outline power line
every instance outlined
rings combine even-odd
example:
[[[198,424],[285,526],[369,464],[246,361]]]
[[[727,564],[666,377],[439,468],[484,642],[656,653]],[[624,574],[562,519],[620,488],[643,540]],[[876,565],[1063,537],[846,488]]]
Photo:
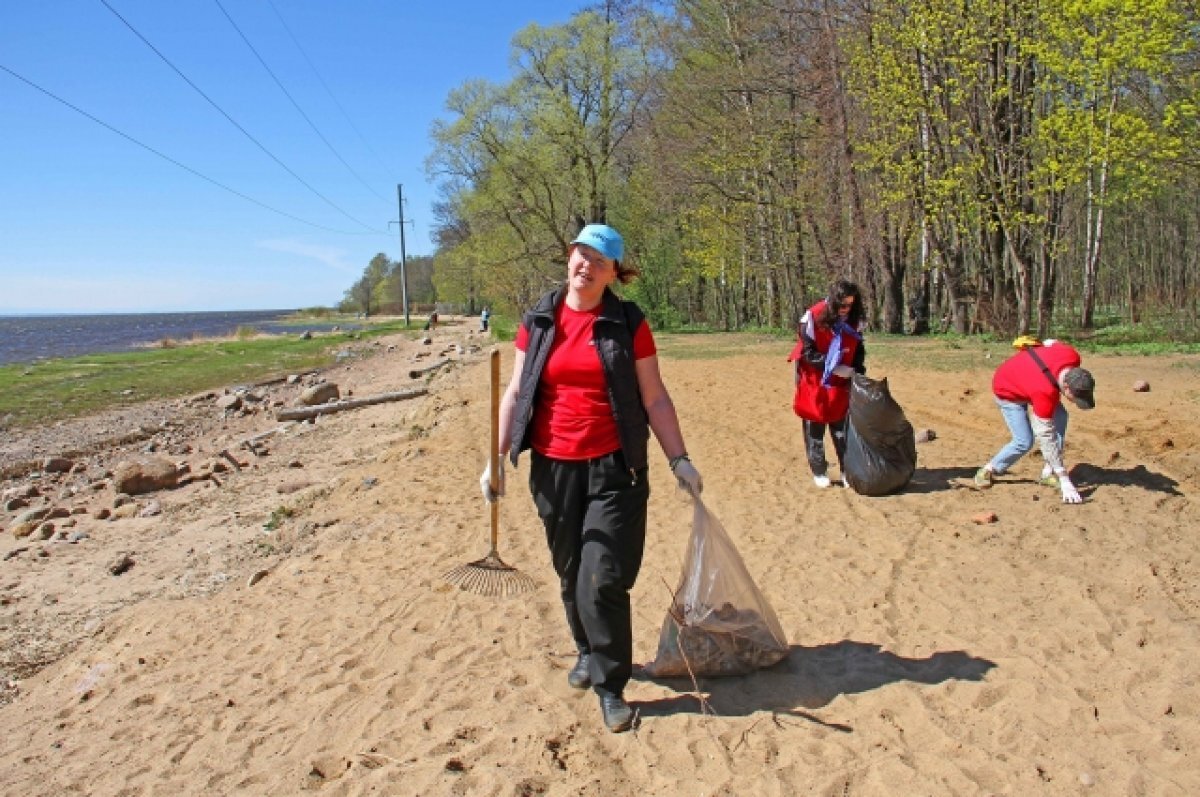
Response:
[[[254,144],[317,197],[346,217],[365,228],[374,232],[378,231],[345,211],[318,191],[278,158],[226,112],[179,69],[148,40],[109,4],[108,0],[98,0],[182,79]]]
[[[363,235],[367,233],[340,230],[312,222],[273,207],[228,186],[192,168],[127,134],[5,66],[0,63],[0,69],[38,91],[114,133],[174,165],[213,185],[269,211],[312,227],[336,233],[350,235]]]
[[[298,50],[309,65],[313,72],[345,119],[358,136],[368,151],[373,155],[380,166],[387,172],[394,172],[395,170],[387,165],[371,146],[366,138],[353,121],[332,91],[300,43],[290,29],[272,0],[267,0],[282,26],[292,40]]]
[[[384,200],[383,196],[376,191],[356,172],[322,133],[289,92],[233,19],[219,0],[213,0],[226,18],[282,92],[289,100],[298,112],[332,153],[360,183],[379,199]]]

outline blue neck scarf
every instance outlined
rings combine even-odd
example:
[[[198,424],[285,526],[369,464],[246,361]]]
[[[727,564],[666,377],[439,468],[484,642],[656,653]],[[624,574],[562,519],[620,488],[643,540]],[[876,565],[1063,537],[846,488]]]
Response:
[[[843,334],[847,334],[857,340],[861,341],[862,337],[858,331],[844,320],[840,318],[834,322],[832,328],[834,335],[826,354],[822,380],[822,385],[828,387],[834,370],[841,363],[842,345]]]

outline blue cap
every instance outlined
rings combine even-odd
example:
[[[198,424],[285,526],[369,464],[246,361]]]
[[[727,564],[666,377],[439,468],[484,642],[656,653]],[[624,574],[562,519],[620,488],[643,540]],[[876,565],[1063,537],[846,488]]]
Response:
[[[592,247],[608,258],[615,261],[621,261],[623,256],[623,240],[620,234],[610,226],[602,224],[587,224],[570,244],[582,244]]]

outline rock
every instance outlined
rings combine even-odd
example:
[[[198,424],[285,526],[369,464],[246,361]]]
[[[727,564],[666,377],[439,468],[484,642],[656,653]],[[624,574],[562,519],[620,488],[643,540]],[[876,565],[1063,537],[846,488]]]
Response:
[[[259,570],[254,573],[248,578],[247,584],[248,588],[253,586],[263,579],[269,574],[269,570]]]
[[[1150,392],[1150,386],[1148,382],[1144,380],[1137,380],[1133,385],[1133,392]]]
[[[5,500],[9,500],[19,498],[28,499],[37,497],[41,494],[35,484],[26,484],[21,486],[8,489],[4,491],[1,497]]]
[[[996,513],[992,511],[986,511],[972,516],[971,521],[979,525],[983,525],[998,522],[998,517]]]
[[[297,400],[297,404],[303,406],[312,406],[325,403],[336,400],[340,397],[340,392],[336,383],[328,382],[315,385],[304,390]]]
[[[162,507],[159,501],[155,500],[149,503],[137,513],[137,517],[152,517],[160,515],[162,512]]]
[[[237,395],[229,394],[220,397],[215,403],[217,408],[225,412],[232,412],[240,409],[243,405],[242,398]]]
[[[133,460],[119,462],[113,472],[113,485],[116,492],[136,495],[176,486],[178,475],[176,466],[170,461],[160,457],[143,456]]]
[[[67,473],[71,471],[75,464],[73,461],[62,457],[49,457],[42,461],[42,470],[47,473]]]
[[[40,521],[46,518],[50,511],[50,508],[41,508],[37,509],[31,509],[24,512],[14,518],[14,523],[24,523]]]
[[[916,433],[915,438],[915,443],[926,443],[935,440],[937,436],[936,432],[931,429],[923,429]]]
[[[136,562],[128,552],[121,552],[113,559],[107,567],[108,572],[114,576],[118,576],[128,571]]]
[[[129,503],[115,509],[107,519],[112,520],[131,518],[138,516],[140,509],[136,503]]]

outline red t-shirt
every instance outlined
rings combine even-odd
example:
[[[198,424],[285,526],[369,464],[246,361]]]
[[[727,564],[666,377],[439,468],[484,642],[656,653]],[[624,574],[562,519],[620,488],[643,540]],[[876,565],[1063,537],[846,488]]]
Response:
[[[1038,355],[1048,368],[1055,382],[1051,383],[1032,356],[1023,349],[1000,365],[993,376],[993,391],[996,397],[1008,401],[1030,404],[1035,415],[1041,419],[1050,420],[1061,400],[1056,380],[1063,369],[1081,366],[1081,357],[1077,350],[1067,344],[1056,341],[1048,345],[1034,347]]]
[[[554,459],[578,461],[606,455],[620,448],[619,436],[608,394],[602,363],[594,345],[593,326],[602,306],[582,312],[571,309],[563,302],[556,311],[554,340],[540,380],[532,422],[530,444],[535,451]],[[634,359],[639,360],[656,355],[656,347],[648,322],[642,322],[634,334]],[[517,350],[527,351],[529,334],[523,323],[518,329],[515,343]]]

